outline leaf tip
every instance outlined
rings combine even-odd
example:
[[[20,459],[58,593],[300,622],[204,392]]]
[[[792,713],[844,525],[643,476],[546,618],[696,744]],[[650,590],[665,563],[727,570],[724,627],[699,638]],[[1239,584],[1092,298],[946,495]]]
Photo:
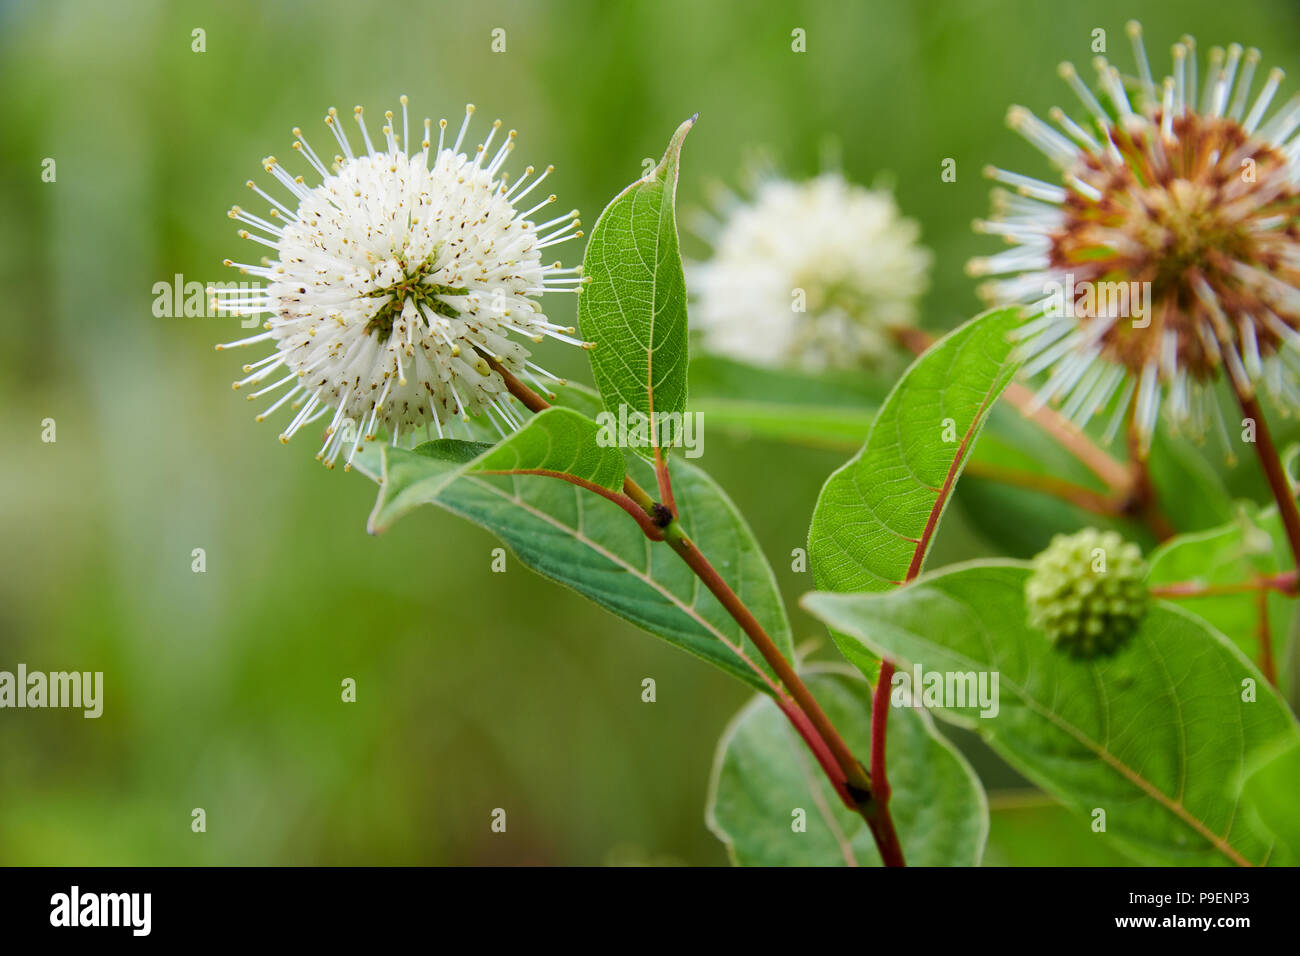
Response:
[[[673,168],[675,185],[675,169],[686,134],[691,130],[698,119],[699,114],[697,112],[681,123],[671,138],[663,158],[655,169],[656,178],[662,179],[666,177],[671,166]]]
[[[366,531],[368,535],[377,536],[387,529],[387,524],[381,522],[380,518],[381,502],[377,501],[374,509],[367,519],[366,526]]]
[[[816,609],[820,607],[821,603],[821,599],[827,596],[825,592],[817,591],[813,591],[804,593],[798,600],[799,607],[812,614],[816,615]]]

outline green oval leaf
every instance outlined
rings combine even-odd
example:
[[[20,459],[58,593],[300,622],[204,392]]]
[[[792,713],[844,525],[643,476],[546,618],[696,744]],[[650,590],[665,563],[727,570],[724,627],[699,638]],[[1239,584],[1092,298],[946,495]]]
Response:
[[[706,817],[710,830],[728,846],[733,862],[741,865],[808,866],[882,865],[870,832],[861,816],[846,809],[783,714],[769,698],[757,696],[740,711],[719,742]],[[929,715],[922,711],[907,711],[890,721],[887,732],[894,820],[908,865],[978,865],[988,830],[988,806],[976,775],[954,747],[938,734]],[[871,687],[858,676],[822,668],[803,675],[813,693],[855,753],[870,752]]]
[[[1081,662],[1053,649],[1045,636],[1027,625],[1023,594],[1029,568],[1016,564],[980,563],[926,576],[905,588],[883,594],[809,594],[802,603],[812,613],[851,639],[840,644],[857,667],[870,668],[877,654],[898,661],[899,673],[915,678],[914,665],[936,675],[998,674],[997,715],[980,717],[981,706],[949,699],[936,702],[936,713],[977,731],[1001,756],[1065,804],[1086,815],[1104,809],[1106,833],[1139,859],[1164,864],[1262,863],[1269,860],[1276,840],[1239,812],[1239,793],[1224,792],[1225,781],[1240,781],[1244,767],[1260,749],[1298,738],[1295,721],[1255,668],[1225,637],[1191,614],[1164,602],[1153,605],[1131,642],[1114,656]],[[1255,700],[1243,701],[1245,688],[1253,689]]]
[[[579,296],[578,317],[581,334],[595,345],[589,354],[595,381],[607,409],[617,414],[620,405],[654,423],[663,421],[655,416],[686,411],[688,350],[686,294],[675,216],[675,201],[680,153],[684,138],[695,122],[694,117],[679,126],[659,164],[648,175],[634,182],[610,202],[596,223],[585,253],[583,272],[588,280]],[[654,442],[660,439],[658,428],[650,430]],[[637,448],[638,452],[652,457],[651,449]]]
[[[940,339],[910,367],[883,404],[860,452],[831,476],[819,495],[809,534],[809,551],[817,587],[833,591],[877,591],[892,588],[918,573],[958,478],[992,406],[1016,371],[1007,334],[1019,323],[1015,309],[984,313]]]

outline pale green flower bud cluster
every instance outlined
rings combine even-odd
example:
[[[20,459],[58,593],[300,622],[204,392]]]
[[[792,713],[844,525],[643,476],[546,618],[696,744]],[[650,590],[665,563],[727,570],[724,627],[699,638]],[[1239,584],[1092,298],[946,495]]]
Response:
[[[1030,626],[1043,630],[1056,648],[1084,659],[1113,652],[1130,638],[1146,612],[1150,597],[1145,583],[1148,568],[1137,545],[1126,541],[1117,533],[1089,528],[1072,535],[1056,535],[1047,549],[1034,558],[1033,571],[1025,587]]]

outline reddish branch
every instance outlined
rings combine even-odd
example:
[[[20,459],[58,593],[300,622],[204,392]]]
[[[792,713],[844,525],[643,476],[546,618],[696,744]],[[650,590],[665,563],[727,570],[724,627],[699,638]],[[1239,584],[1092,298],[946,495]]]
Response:
[[[1035,405],[1034,392],[1020,383],[1013,382],[1006,388],[1004,395],[1007,401],[1027,419],[1036,423],[1087,467],[1113,491],[1123,493],[1129,490],[1130,475],[1123,464],[1093,443],[1083,431],[1054,409],[1046,405]]]
[[[873,831],[883,858],[888,866],[901,866],[906,865],[889,809],[889,803],[892,791],[888,781],[886,766],[886,735],[889,712],[889,700],[894,668],[892,662],[882,659],[880,672],[873,694],[872,705],[870,770],[873,787],[874,803],[879,806],[878,819]]]
[[[871,776],[875,801],[879,807],[883,832],[882,855],[887,844],[901,862],[902,856],[888,808],[891,790],[887,777],[886,748],[890,693],[894,668],[893,661],[882,659],[881,671],[874,690],[871,727]],[[990,390],[981,401],[946,473],[915,549],[904,579],[905,584],[915,579],[920,573],[945,505],[951,495],[970,449],[972,436],[978,423],[983,419],[996,396]]]
[[[965,470],[968,475],[1044,493],[1060,499],[1092,513],[1110,516],[1121,514],[1124,506],[1124,497],[1109,493],[1104,493],[1048,475],[1041,475],[983,461],[971,461]]]
[[[1266,592],[1271,590],[1287,596],[1295,596],[1300,593],[1298,585],[1297,571],[1295,569],[1274,575],[1258,577],[1248,581],[1214,585],[1199,581],[1190,581],[1154,586],[1149,589],[1152,596],[1164,598],[1188,598],[1217,596],[1246,593],[1257,591]]]
[[[1277,504],[1291,551],[1297,567],[1300,567],[1300,513],[1297,509],[1294,490],[1283,467],[1266,420],[1259,405],[1257,397],[1243,388],[1234,388],[1244,417],[1254,422],[1256,452]]]

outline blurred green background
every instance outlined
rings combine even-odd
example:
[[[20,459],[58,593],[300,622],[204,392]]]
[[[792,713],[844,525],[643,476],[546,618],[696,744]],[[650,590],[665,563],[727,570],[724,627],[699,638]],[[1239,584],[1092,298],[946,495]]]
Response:
[[[1107,29],[1112,58],[1130,67],[1124,20],[1139,17],[1160,71],[1170,42],[1189,31],[1206,47],[1235,40],[1262,47],[1266,63],[1300,74],[1300,8],[1292,2],[1067,4],[1000,0],[853,3],[656,2],[148,2],[0,4],[0,84],[8,93],[0,149],[0,441],[0,668],[103,670],[107,692],[101,720],[66,711],[0,711],[0,862],[71,864],[443,863],[474,864],[725,863],[725,852],[704,827],[703,808],[714,742],[747,693],[741,686],[517,566],[492,574],[489,535],[430,508],[374,539],[363,530],[374,487],[361,476],[321,469],[307,440],[284,447],[229,385],[244,359],[211,347],[240,335],[235,319],[153,317],[154,282],[234,280],[220,260],[247,253],[226,213],[269,152],[288,158],[295,124],[322,149],[325,107],[387,109],[408,92],[414,116],[458,116],[466,100],[521,132],[511,171],[554,161],[553,189],[589,223],[688,114],[701,113],[685,151],[679,204],[703,204],[710,182],[734,181],[748,147],[767,147],[792,176],[816,173],[827,142],[838,144],[846,175],[867,184],[886,172],[936,257],[925,322],[943,329],[979,310],[963,261],[990,246],[968,228],[987,208],[986,162],[1043,175],[1043,161],[1002,125],[1007,105],[1072,105],[1054,70],[1059,59],[1089,60],[1092,29]],[[748,515],[790,602],[812,585],[789,568],[822,480],[845,456],[709,435],[704,462]],[[1110,863],[1083,821],[1017,792],[996,797],[989,863]],[[931,566],[987,550],[956,512],[946,524]],[[542,364],[590,382],[580,353],[546,347]],[[963,737],[993,790],[1016,785],[1015,777]],[[819,626],[795,611],[799,639],[819,640]],[[508,810],[508,834],[489,831],[494,807]],[[640,681],[656,678],[658,703],[641,703]],[[792,28],[807,30],[807,54],[790,52]],[[358,681],[357,703],[339,702],[344,677]],[[192,808],[207,810],[207,833],[191,833]],[[943,158],[957,159],[957,182],[940,182]],[[564,297],[547,308],[562,323],[574,306]],[[57,443],[40,441],[44,418],[57,420]],[[43,158],[57,160],[57,182],[41,182]],[[207,572],[191,572],[192,549],[205,548]],[[490,52],[495,27],[506,29],[506,53]],[[206,30],[206,53],[191,52],[193,28]]]

